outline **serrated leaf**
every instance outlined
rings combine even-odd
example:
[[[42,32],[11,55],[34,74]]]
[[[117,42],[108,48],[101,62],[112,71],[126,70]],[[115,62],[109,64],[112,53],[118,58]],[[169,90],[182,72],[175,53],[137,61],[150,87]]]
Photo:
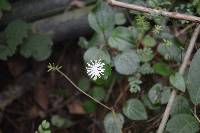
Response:
[[[106,133],[121,133],[122,128],[124,123],[124,118],[122,114],[118,113],[114,114],[110,112],[110,113],[107,114],[104,119],[104,126]]]
[[[50,56],[51,52],[51,48],[53,44],[53,43],[50,37],[49,37],[45,35],[41,35],[37,34],[38,35],[32,35],[32,36],[28,38],[27,42],[25,42],[22,46],[21,44],[20,53],[27,58],[29,57],[33,57],[36,60],[41,61],[46,59]]]
[[[144,37],[143,42],[144,46],[149,47],[154,47],[156,44],[156,40],[152,37],[148,35]]]
[[[105,90],[101,87],[95,86],[97,87],[94,87],[91,91],[91,93],[92,97],[93,97],[99,101],[103,101],[103,99],[104,99],[106,94]]]
[[[125,51],[118,55],[114,58],[114,63],[116,71],[121,74],[126,75],[130,75],[134,73],[135,73],[139,66],[139,63],[140,61],[138,56],[134,50],[129,50]]]
[[[115,22],[114,20],[113,22],[114,18],[114,14],[110,6],[108,6],[108,4],[102,1],[98,1],[100,2],[98,3],[96,8],[88,15],[88,20],[90,25],[96,32],[101,33],[103,32],[104,33],[108,31],[108,32],[111,31],[114,26]]]
[[[191,64],[189,70],[187,80],[187,87],[191,100],[193,103],[194,104],[196,105],[200,103],[200,77],[199,79],[200,75],[200,70],[199,72],[200,64],[200,50],[198,50],[194,56]]]
[[[108,41],[109,46],[118,50],[122,51],[128,49],[133,48],[134,44],[133,38],[132,37],[131,30],[125,27],[119,27],[115,28],[112,32],[112,34]]]
[[[137,49],[137,53],[139,57],[141,62],[148,62],[152,60],[154,56],[153,53],[153,52],[150,48],[146,48],[146,47],[142,49]]]
[[[187,114],[179,114],[174,116],[168,121],[166,129],[169,133],[197,133],[199,130],[199,125],[197,121],[194,117],[194,116]]]
[[[88,62],[92,60],[99,60],[100,59],[104,61],[109,64],[111,63],[111,59],[110,55],[107,50],[103,50],[99,49],[96,47],[92,47],[88,49],[84,54],[84,59],[87,63]]]
[[[125,116],[132,120],[146,120],[147,118],[147,114],[145,108],[143,104],[140,100],[136,99],[128,99],[130,100],[126,101],[125,105],[123,107],[123,112]]]
[[[142,96],[142,101],[146,107],[147,107],[152,110],[156,110],[160,109],[160,107],[157,103],[157,106],[156,104],[152,104],[152,103],[148,97],[149,96],[146,95]]]
[[[31,26],[24,21],[22,20],[16,20],[14,21],[13,21],[10,23],[9,24],[6,28],[4,32],[5,34],[6,39],[8,46],[10,49],[14,49],[15,50],[18,45],[21,44],[22,44],[24,37],[25,39],[28,35],[28,30],[30,27]]]
[[[11,6],[8,0],[0,0],[0,10],[4,10],[7,11],[11,10]]]
[[[185,86],[185,81],[182,74],[181,74],[177,72],[177,73],[174,74],[176,75],[171,75],[170,77],[170,81],[171,85],[175,87],[177,89],[183,92],[185,92],[186,87]]]
[[[161,62],[159,62],[153,65],[153,66],[155,73],[156,73],[163,76],[171,76],[169,75],[173,74],[173,70],[166,64]]]
[[[172,115],[181,114],[186,114],[191,113],[191,111],[188,100],[183,96],[179,95],[177,96],[176,96],[175,100],[174,100],[170,114]]]

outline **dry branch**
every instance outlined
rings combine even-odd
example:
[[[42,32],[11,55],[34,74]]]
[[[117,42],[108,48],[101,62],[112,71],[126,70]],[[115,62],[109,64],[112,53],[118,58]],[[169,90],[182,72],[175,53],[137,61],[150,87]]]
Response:
[[[187,20],[192,21],[198,23],[200,23],[200,17],[184,14],[179,13],[175,12],[170,12],[162,10],[155,9],[149,8],[146,7],[133,4],[130,4],[114,0],[108,0],[108,2],[110,5],[119,7],[128,9],[142,12],[154,14],[158,14],[164,16],[177,19]]]
[[[69,12],[67,11],[62,14],[39,20],[35,22],[34,21],[32,28],[34,32],[39,33],[43,33],[48,34],[56,41],[71,40],[75,40],[77,39],[81,36],[87,36],[91,34],[92,32],[92,30],[89,25],[87,17],[88,13],[91,11],[92,7],[86,7],[84,8],[78,9]]]
[[[57,13],[64,11],[65,8],[69,5],[72,0],[21,0],[12,4],[12,10],[8,12],[5,12],[3,16],[0,21],[0,25],[2,26],[2,24],[4,25],[13,20],[17,19],[34,20],[39,19],[37,18],[42,18],[47,16],[54,15]]]

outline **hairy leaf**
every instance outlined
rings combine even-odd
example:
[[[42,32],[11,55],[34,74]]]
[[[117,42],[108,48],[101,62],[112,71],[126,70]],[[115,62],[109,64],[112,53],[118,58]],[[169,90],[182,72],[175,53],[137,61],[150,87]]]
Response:
[[[135,73],[138,67],[139,67],[139,63],[140,61],[138,56],[135,51],[131,50],[126,50],[128,51],[125,51],[115,57],[114,62],[115,67],[117,72],[124,75],[130,75],[134,73],[134,71]]]
[[[119,113],[115,114],[114,114],[110,112],[110,113],[107,114],[104,119],[104,125],[106,133],[121,133],[121,129],[122,129],[124,123],[124,119],[123,115]]]

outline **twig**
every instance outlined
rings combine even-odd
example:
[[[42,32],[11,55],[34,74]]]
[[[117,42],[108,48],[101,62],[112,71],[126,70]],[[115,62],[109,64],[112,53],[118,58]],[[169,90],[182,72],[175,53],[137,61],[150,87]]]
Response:
[[[175,34],[176,38],[177,37],[184,33],[189,29],[195,25],[195,23],[192,23],[190,24]]]
[[[170,12],[162,10],[155,9],[149,8],[146,7],[133,4],[130,4],[114,0],[108,0],[108,3],[113,6],[121,7],[122,8],[126,8],[132,10],[139,11],[152,14],[160,14],[160,15],[172,18],[186,20],[192,21],[198,23],[200,23],[200,17],[184,14],[179,13],[175,12]]]
[[[180,75],[181,74],[184,74],[186,68],[191,55],[194,47],[195,45],[196,40],[200,31],[200,24],[199,24],[194,31],[194,32],[191,39],[187,50],[182,64],[179,70]],[[158,131],[157,133],[163,133],[165,126],[169,117],[172,106],[176,96],[176,92],[175,88],[172,92],[166,108],[162,118],[161,122],[159,126]]]
[[[114,110],[109,107],[105,105],[91,96],[78,87],[68,76],[58,69],[57,72],[59,73],[66,79],[79,91],[88,97],[93,100],[97,103],[104,107],[105,108],[111,111],[112,111]]]

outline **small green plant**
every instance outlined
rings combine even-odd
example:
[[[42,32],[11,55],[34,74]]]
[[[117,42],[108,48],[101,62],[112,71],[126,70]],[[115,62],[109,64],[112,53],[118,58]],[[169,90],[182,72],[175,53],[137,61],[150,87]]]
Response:
[[[51,133],[50,127],[50,123],[48,121],[44,120],[43,120],[41,124],[39,125],[38,130],[34,133]]]

